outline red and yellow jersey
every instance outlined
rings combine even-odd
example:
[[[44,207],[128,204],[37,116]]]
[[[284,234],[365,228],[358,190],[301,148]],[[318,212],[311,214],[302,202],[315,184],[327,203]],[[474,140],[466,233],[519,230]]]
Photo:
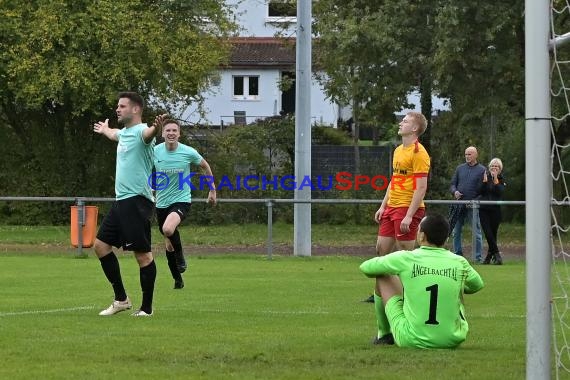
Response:
[[[395,149],[393,159],[393,173],[389,190],[389,197],[386,205],[392,207],[409,207],[416,187],[416,179],[427,176],[430,169],[430,158],[424,146],[417,142],[406,147],[402,144]],[[423,200],[420,207],[425,207]]]

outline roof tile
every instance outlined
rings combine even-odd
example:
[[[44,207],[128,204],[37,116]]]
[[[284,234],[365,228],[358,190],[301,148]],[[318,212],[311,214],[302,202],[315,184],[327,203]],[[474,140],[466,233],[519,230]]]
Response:
[[[260,66],[283,67],[290,67],[295,65],[296,54],[294,40],[288,39],[268,37],[241,37],[231,39],[232,51],[230,61],[230,66],[235,67]]]

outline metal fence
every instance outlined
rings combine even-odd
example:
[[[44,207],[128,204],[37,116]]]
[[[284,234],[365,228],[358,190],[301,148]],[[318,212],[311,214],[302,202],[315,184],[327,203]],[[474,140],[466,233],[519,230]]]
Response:
[[[375,204],[379,205],[381,201],[377,199],[316,199],[306,200],[284,199],[229,199],[218,199],[218,203],[249,203],[262,204],[267,207],[267,257],[271,260],[273,253],[273,207],[280,204],[310,203],[315,204]],[[114,202],[115,198],[87,197],[0,197],[0,201],[34,201],[57,202],[66,202],[73,203],[77,208],[78,213],[77,220],[77,255],[81,257],[84,256],[83,250],[82,231],[85,224],[85,206],[90,202]],[[508,205],[525,205],[525,201],[481,201],[477,200],[465,201],[441,200],[424,200],[424,204],[443,205],[463,204],[477,211],[481,204]],[[474,232],[477,221],[478,212],[472,212],[471,229]],[[476,235],[472,233],[472,257],[475,258]],[[207,202],[206,198],[193,198],[191,202]]]
[[[363,146],[327,145],[313,145],[311,148],[311,176],[314,178],[318,176],[326,177],[330,175],[334,176],[340,172],[347,172],[357,174],[367,175],[372,177],[378,174],[382,174],[388,177],[392,174],[392,160],[393,146]]]

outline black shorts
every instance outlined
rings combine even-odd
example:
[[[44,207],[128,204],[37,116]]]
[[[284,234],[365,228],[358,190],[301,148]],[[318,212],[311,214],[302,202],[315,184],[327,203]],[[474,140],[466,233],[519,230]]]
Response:
[[[153,202],[143,196],[135,196],[123,200],[119,200],[114,202],[110,211],[104,218],[96,237],[103,242],[118,248],[121,247],[126,251],[145,252],[151,252],[151,222],[154,206]]]
[[[174,212],[178,214],[182,222],[186,217],[190,211],[191,203],[179,202],[172,204],[166,208],[156,208],[157,219],[159,230],[163,235],[162,227],[167,218],[170,213]]]

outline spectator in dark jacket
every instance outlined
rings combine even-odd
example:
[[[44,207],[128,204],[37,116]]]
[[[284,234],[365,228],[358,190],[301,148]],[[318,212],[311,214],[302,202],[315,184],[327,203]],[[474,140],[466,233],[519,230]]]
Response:
[[[451,181],[450,191],[456,200],[473,200],[478,198],[480,194],[481,182],[486,168],[477,162],[478,153],[475,147],[471,146],[465,149],[465,163],[457,167]],[[466,219],[470,222],[473,218],[473,209],[468,207],[465,212],[460,213],[453,230],[453,253],[463,256],[462,245],[462,229]],[[474,233],[476,237],[475,257],[473,258],[477,263],[482,263],[482,237],[481,228],[478,215],[475,215],[476,223],[476,227]]]
[[[501,210],[500,205],[481,204],[479,214],[481,224],[488,246],[488,252],[484,260],[483,264],[489,264],[492,262],[498,265],[502,265],[503,261],[497,245],[497,239],[498,229],[501,222]],[[493,158],[490,162],[483,176],[481,184],[481,200],[490,201],[497,201],[501,200],[506,186],[502,174],[503,166],[502,161],[498,158]]]

